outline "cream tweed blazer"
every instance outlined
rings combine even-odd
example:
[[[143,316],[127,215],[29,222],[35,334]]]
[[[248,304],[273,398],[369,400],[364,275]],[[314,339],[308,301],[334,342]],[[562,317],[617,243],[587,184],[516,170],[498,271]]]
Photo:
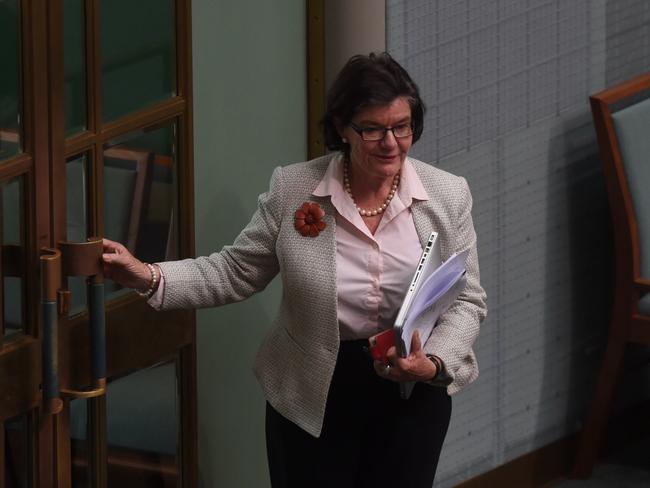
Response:
[[[264,289],[279,271],[282,281],[283,293],[279,310],[257,354],[254,371],[270,404],[281,414],[315,437],[320,435],[328,392],[339,349],[339,329],[337,317],[335,210],[328,197],[318,197],[311,195],[322,178],[333,154],[310,161],[277,168],[273,172],[269,191],[259,196],[258,207],[250,222],[231,245],[206,257],[159,263],[166,279],[160,309],[212,307],[242,300]],[[479,324],[486,315],[485,294],[480,284],[475,235],[471,215],[472,200],[466,180],[416,160],[410,159],[429,196],[429,201],[414,201],[411,208],[417,233],[423,245],[433,229],[439,233],[443,260],[454,252],[470,248],[467,266],[467,285],[461,296],[443,316],[424,346],[425,352],[438,355],[444,362],[446,373],[443,385],[451,395],[478,377],[478,370],[472,346],[479,332]],[[304,237],[294,229],[294,212],[306,201],[317,201],[325,211],[326,228],[316,237]]]

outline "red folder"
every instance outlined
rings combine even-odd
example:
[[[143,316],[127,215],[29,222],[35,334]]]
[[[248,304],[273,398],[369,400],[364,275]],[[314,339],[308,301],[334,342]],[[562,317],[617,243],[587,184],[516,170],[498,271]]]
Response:
[[[395,346],[395,332],[393,328],[391,328],[368,338],[369,344],[369,350],[373,359],[381,361],[388,365],[387,353],[391,346]]]

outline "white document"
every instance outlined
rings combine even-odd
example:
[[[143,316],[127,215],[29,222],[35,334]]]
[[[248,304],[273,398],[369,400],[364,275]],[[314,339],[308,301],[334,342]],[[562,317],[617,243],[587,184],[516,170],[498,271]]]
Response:
[[[412,300],[400,331],[400,335],[403,348],[400,352],[402,357],[406,357],[410,352],[412,336],[415,330],[419,330],[420,338],[423,344],[428,338],[440,315],[445,312],[458,296],[464,287],[465,263],[469,250],[465,250],[452,256],[427,277]]]

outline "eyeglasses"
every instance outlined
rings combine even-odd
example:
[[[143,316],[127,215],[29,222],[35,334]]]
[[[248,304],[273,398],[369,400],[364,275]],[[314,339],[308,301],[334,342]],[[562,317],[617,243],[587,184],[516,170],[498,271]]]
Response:
[[[413,130],[412,123],[406,123],[391,127],[378,128],[374,127],[360,127],[350,121],[349,126],[359,134],[364,141],[376,141],[383,140],[387,132],[391,131],[395,138],[403,138],[413,135]]]

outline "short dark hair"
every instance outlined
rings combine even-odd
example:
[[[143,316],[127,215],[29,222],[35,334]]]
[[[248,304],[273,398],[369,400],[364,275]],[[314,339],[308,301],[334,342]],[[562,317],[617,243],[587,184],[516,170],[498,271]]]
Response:
[[[331,150],[349,150],[348,145],[343,142],[337,130],[337,123],[347,125],[358,111],[364,107],[381,104],[387,104],[402,96],[408,100],[411,110],[413,129],[413,142],[417,141],[422,133],[425,107],[420,97],[418,87],[402,66],[398,63],[387,53],[383,52],[378,54],[372,53],[367,56],[363,55],[356,55],[349,59],[337,76],[327,94],[326,109],[322,122],[324,129],[326,147]]]

